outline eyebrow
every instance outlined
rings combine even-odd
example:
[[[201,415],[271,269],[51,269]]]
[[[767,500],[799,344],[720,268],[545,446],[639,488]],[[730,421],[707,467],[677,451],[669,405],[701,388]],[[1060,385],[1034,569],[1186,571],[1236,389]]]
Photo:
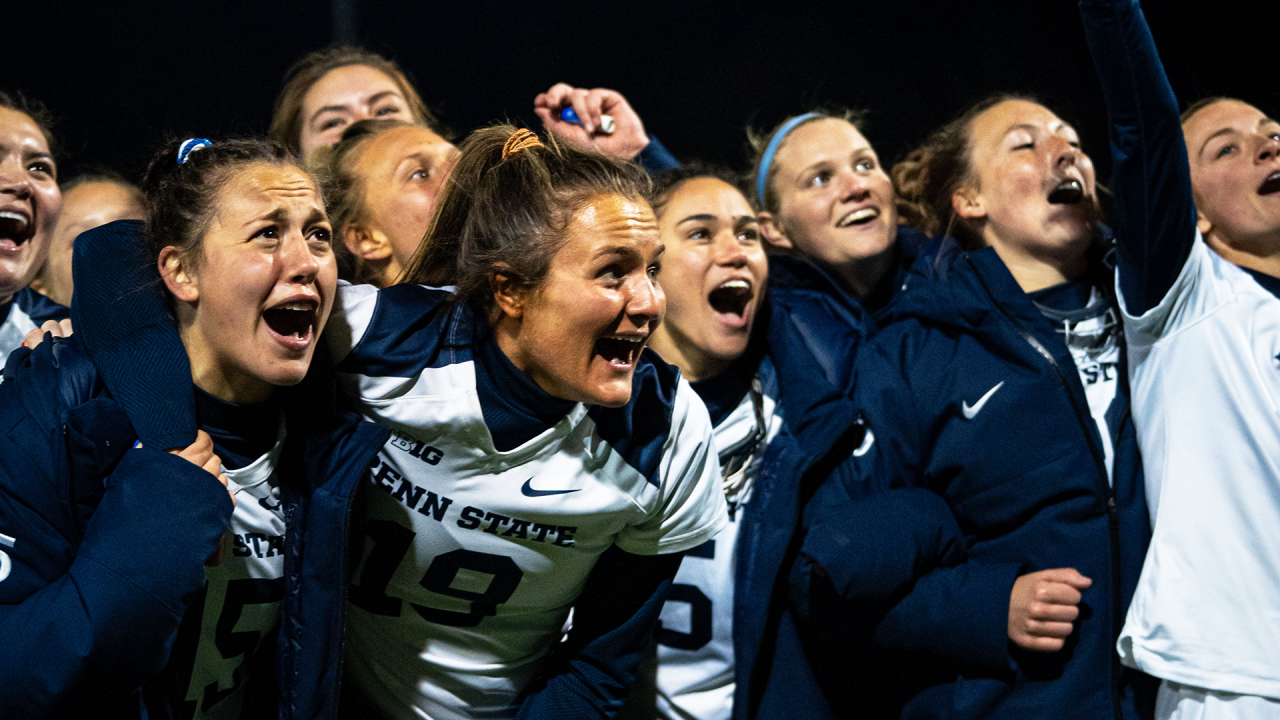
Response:
[[[1007,128],[1004,134],[1006,136],[1015,130],[1022,129],[1038,135],[1039,131],[1039,127],[1035,125],[1027,123],[1018,123],[1012,125]]]
[[[681,224],[693,221],[714,222],[719,219],[716,215],[708,213],[699,213],[684,218],[676,224]]]
[[[1206,138],[1198,152],[1197,157],[1203,156],[1205,149],[1211,141],[1220,136],[1234,134],[1240,134],[1235,129],[1228,127],[1218,130]]]

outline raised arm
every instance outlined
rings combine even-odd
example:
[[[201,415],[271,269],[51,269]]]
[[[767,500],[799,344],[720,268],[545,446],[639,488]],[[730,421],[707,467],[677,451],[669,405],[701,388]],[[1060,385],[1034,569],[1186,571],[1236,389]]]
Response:
[[[1081,0],[1080,7],[1085,32],[1107,105],[1114,167],[1112,182],[1117,211],[1115,226],[1119,257],[1119,284],[1129,313],[1137,316],[1156,306],[1173,285],[1187,259],[1195,239],[1196,214],[1192,193],[1189,165],[1176,100],[1160,60],[1148,26],[1137,0]]]
[[[558,83],[535,98],[535,111],[547,130],[569,144],[582,150],[599,152],[617,158],[636,161],[652,176],[666,170],[682,167],[679,162],[654,136],[647,133],[639,116],[622,94],[605,88],[586,89],[573,87],[565,83]],[[610,132],[602,127],[602,116],[611,117],[615,125]],[[563,119],[562,112],[567,108],[573,109],[578,121]]]

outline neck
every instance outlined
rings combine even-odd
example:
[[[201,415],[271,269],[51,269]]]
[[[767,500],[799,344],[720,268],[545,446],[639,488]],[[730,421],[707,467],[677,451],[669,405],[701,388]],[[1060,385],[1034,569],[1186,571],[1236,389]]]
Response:
[[[844,282],[855,297],[860,299],[868,295],[892,268],[896,254],[897,244],[892,242],[887,249],[877,255],[848,262],[831,268],[838,277]]]
[[[690,339],[668,323],[663,323],[654,334],[650,341],[650,347],[661,356],[664,361],[679,368],[683,377],[690,382],[695,382],[715,376],[731,365],[736,358],[726,359],[716,357],[704,352]]]
[[[249,405],[265,402],[271,397],[274,386],[258,378],[249,376],[238,369],[230,367],[210,350],[202,335],[194,324],[184,324],[179,330],[180,337],[187,352],[191,368],[193,383],[205,392],[227,402],[243,405]]]
[[[1011,247],[998,241],[991,244],[1023,291],[1028,293],[1033,292],[1066,282],[1083,274],[1087,266],[1087,260],[1083,252],[1063,256],[1051,255],[1034,255]]]
[[[1211,249],[1229,262],[1238,266],[1251,269],[1280,279],[1280,229],[1274,234],[1261,236],[1242,242],[1227,239],[1215,229],[1203,234],[1204,239]]]

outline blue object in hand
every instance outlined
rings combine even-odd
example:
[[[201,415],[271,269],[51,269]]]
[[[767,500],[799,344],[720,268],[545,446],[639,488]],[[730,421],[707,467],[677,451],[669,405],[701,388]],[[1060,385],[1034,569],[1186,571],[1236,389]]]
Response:
[[[580,118],[571,106],[565,106],[560,112],[560,118],[562,121],[580,125],[582,124]]]

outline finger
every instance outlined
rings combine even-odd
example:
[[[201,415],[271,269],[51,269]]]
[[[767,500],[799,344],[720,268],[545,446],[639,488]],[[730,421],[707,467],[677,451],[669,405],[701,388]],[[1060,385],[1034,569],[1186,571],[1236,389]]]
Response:
[[[44,331],[40,329],[34,329],[27,332],[21,345],[30,349],[34,349],[43,341],[44,335]]]
[[[593,128],[598,128],[601,123],[601,117],[604,113],[603,108],[606,94],[612,92],[606,89],[598,89],[589,90],[584,98],[591,117],[591,123]]]
[[[581,123],[581,127],[588,133],[594,132],[595,124],[591,118],[590,107],[587,101],[588,91],[581,89],[575,89],[569,96],[570,104],[578,116]]]
[[[70,337],[73,333],[72,319],[68,318],[59,321],[59,325],[62,327],[64,337]]]
[[[1028,608],[1028,617],[1033,620],[1044,621],[1074,622],[1079,617],[1079,609],[1076,605],[1033,602]]]
[[[545,108],[550,107],[548,100],[548,94],[544,92],[537,95],[534,100],[534,105],[535,109],[540,108]]]
[[[558,116],[553,113],[553,107],[535,106],[535,113],[540,119],[545,128],[551,130],[556,124],[560,122]]]
[[[543,94],[549,107],[557,108],[567,102],[567,96],[571,94],[575,88],[569,84],[561,82],[554,85]]]
[[[1014,639],[1014,643],[1027,650],[1047,653],[1060,651],[1064,646],[1064,640],[1060,638],[1032,636],[1020,636]]]
[[[1057,568],[1038,572],[1041,577],[1055,582],[1067,584],[1079,589],[1084,589],[1089,587],[1092,583],[1091,579],[1083,575],[1073,568]]]
[[[48,320],[41,324],[40,331],[50,333],[55,337],[62,337],[65,335],[62,327],[56,320]]]
[[[1078,605],[1082,599],[1080,591],[1069,585],[1056,582],[1040,582],[1035,588],[1032,595],[1032,601],[1047,604],[1070,605]]]
[[[1074,629],[1074,624],[1069,622],[1041,622],[1030,620],[1026,623],[1025,630],[1027,634],[1037,637],[1064,638],[1070,635]]]
[[[203,469],[218,478],[222,473],[222,462],[216,455],[212,455],[200,465]],[[224,478],[219,478],[224,485],[226,484]]]

